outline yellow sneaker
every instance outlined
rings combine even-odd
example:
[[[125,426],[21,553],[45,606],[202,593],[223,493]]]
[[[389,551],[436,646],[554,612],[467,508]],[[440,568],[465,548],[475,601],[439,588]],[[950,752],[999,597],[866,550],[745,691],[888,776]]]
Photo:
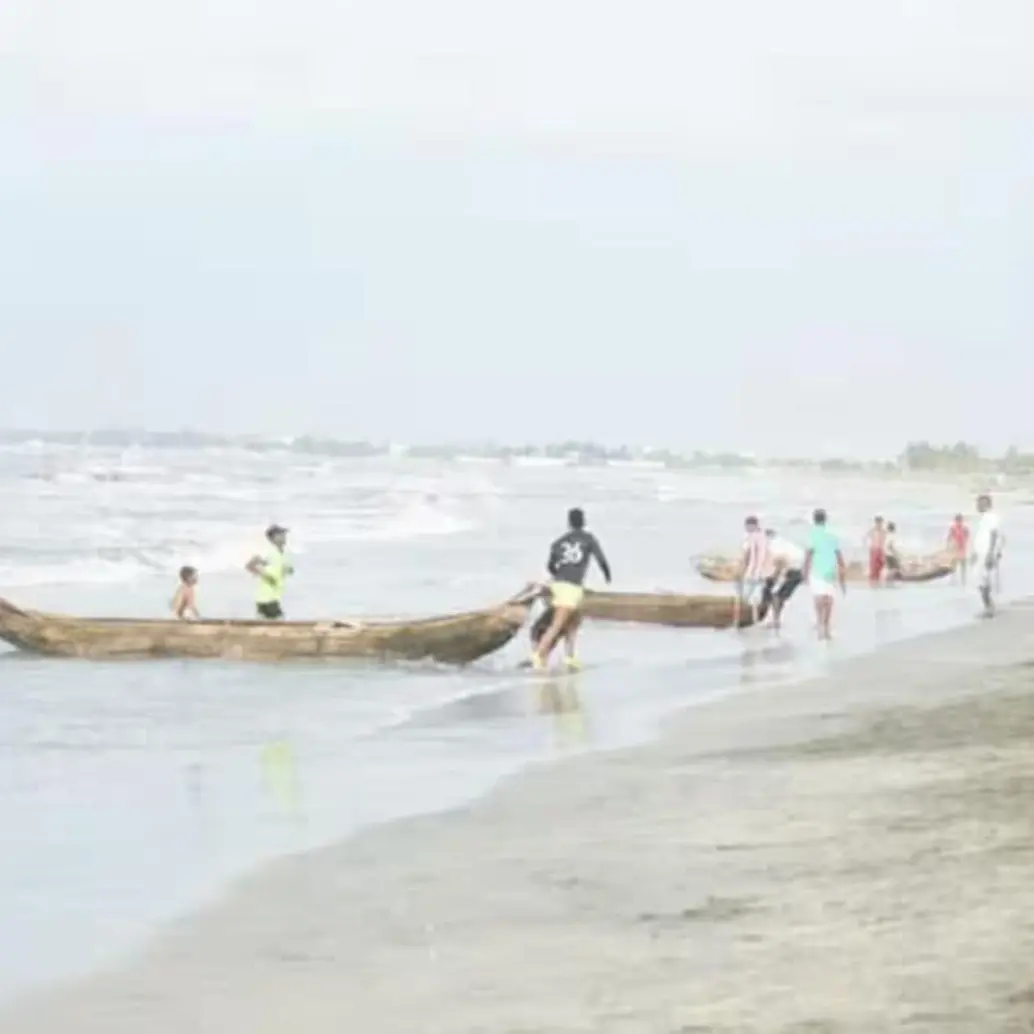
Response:
[[[545,663],[542,657],[537,653],[533,653],[530,659],[531,668],[539,671],[545,669]]]
[[[576,671],[581,670],[582,665],[577,656],[569,656],[565,658],[565,665],[569,671]]]

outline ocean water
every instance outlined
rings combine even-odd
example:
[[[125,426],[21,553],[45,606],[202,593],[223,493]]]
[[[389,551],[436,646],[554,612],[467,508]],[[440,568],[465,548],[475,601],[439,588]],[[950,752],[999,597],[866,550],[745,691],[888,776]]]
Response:
[[[515,671],[528,648],[525,635],[493,657],[460,671],[431,666],[277,665],[166,661],[98,663],[26,658],[0,647],[0,887],[0,997],[118,961],[164,921],[213,898],[265,860],[333,841],[366,824],[459,805],[522,767],[577,751],[612,747],[653,737],[673,712],[718,694],[759,691],[823,670],[831,659],[879,648],[883,643],[974,620],[975,594],[947,581],[874,593],[859,587],[837,606],[837,641],[830,647],[814,642],[806,593],[792,602],[781,638],[766,630],[735,633],[589,625],[581,645],[586,671],[556,680]],[[897,520],[905,547],[924,552],[940,545],[951,513],[972,510],[972,486],[849,479],[760,471],[743,474],[627,466],[594,467],[376,458],[349,460],[225,449],[112,450],[27,443],[0,449],[0,593],[19,604],[78,613],[159,616],[165,614],[179,565],[200,568],[199,603],[207,615],[251,616],[252,583],[242,569],[271,520],[290,525],[296,573],[285,601],[291,617],[430,615],[492,604],[541,574],[544,555],[570,504],[584,506],[611,559],[617,589],[721,592],[696,578],[691,555],[736,546],[748,511],[800,540],[813,505],[825,505],[847,551],[858,553],[872,513]],[[997,496],[1009,540],[1002,589],[1006,600],[1029,594],[1034,583],[1029,547],[1034,521],[1024,496],[1004,490]]]

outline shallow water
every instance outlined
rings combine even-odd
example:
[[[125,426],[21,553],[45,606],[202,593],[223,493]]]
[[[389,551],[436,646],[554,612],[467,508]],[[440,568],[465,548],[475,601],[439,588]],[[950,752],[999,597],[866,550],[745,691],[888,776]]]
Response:
[[[0,654],[0,818],[5,834],[0,860],[0,903],[6,927],[0,955],[0,995],[114,959],[140,942],[156,923],[206,899],[260,861],[336,839],[361,825],[461,803],[522,766],[572,751],[617,746],[651,737],[674,711],[712,695],[743,690],[777,691],[778,682],[820,671],[832,658],[870,650],[885,642],[971,620],[976,600],[954,585],[941,583],[874,593],[858,588],[837,606],[837,642],[825,648],[812,639],[806,594],[793,601],[781,640],[761,629],[743,635],[596,625],[583,636],[584,673],[551,679],[515,672],[527,640],[461,672],[427,666],[249,665],[217,662],[77,663]],[[19,603],[85,613],[161,615],[183,562],[201,568],[201,608],[208,614],[249,615],[251,586],[241,569],[271,519],[292,526],[297,572],[286,601],[291,617],[437,613],[494,603],[539,574],[546,544],[561,529],[567,505],[584,505],[610,556],[619,589],[705,590],[690,570],[690,554],[735,545],[744,512],[756,511],[791,536],[802,536],[811,506],[826,505],[849,552],[877,509],[898,521],[906,548],[934,549],[955,509],[968,508],[969,497],[948,486],[821,479],[814,475],[693,473],[659,469],[523,467],[386,459],[350,461],[224,450],[123,452],[31,446],[0,450],[0,480],[7,505],[0,519],[0,590]],[[1034,568],[1024,562],[1031,512],[1001,496],[1009,544],[1004,590],[1013,597],[1032,591]]]

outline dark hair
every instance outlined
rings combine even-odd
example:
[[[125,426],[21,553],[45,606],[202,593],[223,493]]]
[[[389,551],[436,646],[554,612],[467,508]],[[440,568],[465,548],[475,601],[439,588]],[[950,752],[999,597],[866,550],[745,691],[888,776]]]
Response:
[[[892,532],[896,531],[896,524],[892,521],[887,524],[888,531]]]
[[[827,518],[827,512],[822,508],[816,508],[813,513],[813,522],[818,525],[825,525]]]
[[[745,519],[744,523],[746,527],[759,527],[759,522],[757,516],[751,515]]]
[[[568,523],[570,528],[574,530],[581,530],[585,524],[585,515],[583,509],[575,507],[568,511]]]
[[[192,566],[182,566],[179,572],[180,580],[184,582],[190,579],[197,577],[197,569]]]

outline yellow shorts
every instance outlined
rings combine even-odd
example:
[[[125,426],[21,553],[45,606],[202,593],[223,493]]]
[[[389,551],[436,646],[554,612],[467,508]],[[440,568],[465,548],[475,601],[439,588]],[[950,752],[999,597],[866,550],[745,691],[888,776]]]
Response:
[[[584,596],[584,590],[582,586],[564,582],[552,582],[550,586],[552,607],[573,610],[577,610],[581,607]]]

